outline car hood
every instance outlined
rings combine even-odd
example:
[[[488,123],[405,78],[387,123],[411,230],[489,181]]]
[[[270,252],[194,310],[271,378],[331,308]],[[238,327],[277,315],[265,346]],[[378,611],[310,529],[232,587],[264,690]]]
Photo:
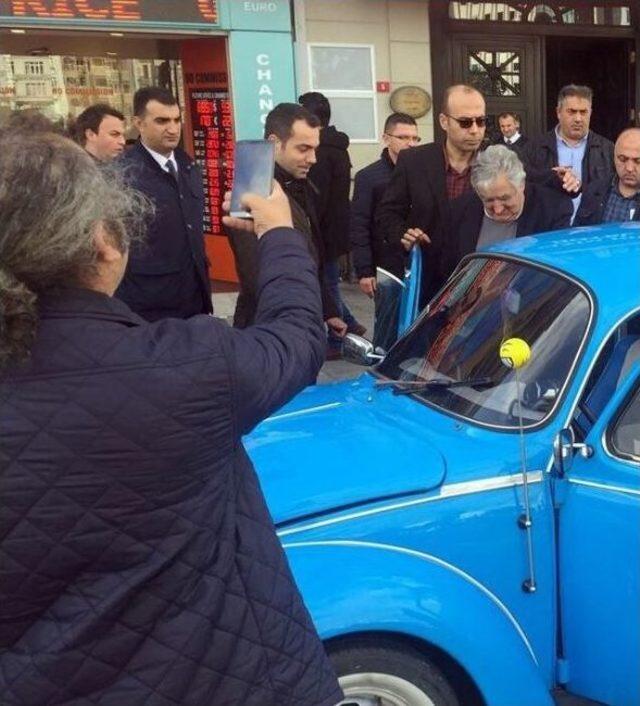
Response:
[[[335,509],[355,506],[380,499],[425,492],[441,484],[445,476],[445,463],[442,455],[434,445],[424,438],[424,427],[411,417],[400,417],[389,395],[373,390],[371,376],[365,375],[357,380],[307,388],[288,404],[259,425],[243,442],[255,465],[274,521],[280,523],[328,512]]]

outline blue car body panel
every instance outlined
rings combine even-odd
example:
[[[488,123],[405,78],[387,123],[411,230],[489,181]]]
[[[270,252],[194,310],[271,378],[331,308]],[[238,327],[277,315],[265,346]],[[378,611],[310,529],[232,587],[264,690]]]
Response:
[[[628,680],[640,655],[624,622],[631,606],[617,600],[592,621],[586,619],[610,595],[621,595],[612,578],[624,583],[621,594],[638,601],[638,540],[627,536],[640,522],[640,469],[607,454],[601,437],[624,392],[616,395],[587,439],[596,450],[594,459],[576,459],[567,479],[555,478],[552,466],[553,437],[572,420],[586,381],[607,337],[626,318],[640,310],[640,227],[636,224],[582,229],[519,239],[490,249],[491,254],[559,270],[588,288],[593,306],[591,325],[578,359],[553,415],[543,424],[525,432],[536,591],[528,594],[521,587],[530,574],[525,533],[518,523],[525,502],[518,431],[483,426],[461,419],[430,403],[377,387],[375,371],[362,374],[358,379],[308,388],[258,427],[244,440],[306,602],[324,640],[360,632],[391,632],[433,644],[459,662],[479,688],[488,706],[550,706],[560,658],[568,674],[565,681],[575,692],[613,706],[630,706],[640,701]],[[603,482],[612,477],[628,492],[611,492],[570,480]],[[599,641],[608,658],[590,648]],[[566,654],[558,653],[558,639],[565,641]],[[611,535],[625,534],[614,547]]]

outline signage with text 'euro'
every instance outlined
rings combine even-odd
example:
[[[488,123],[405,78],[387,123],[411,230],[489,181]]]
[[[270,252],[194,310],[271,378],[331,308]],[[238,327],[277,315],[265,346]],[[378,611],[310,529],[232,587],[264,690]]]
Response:
[[[88,24],[105,22],[138,23],[142,22],[157,23],[217,25],[219,21],[218,4],[217,0],[0,0],[0,18],[22,19],[84,21]]]

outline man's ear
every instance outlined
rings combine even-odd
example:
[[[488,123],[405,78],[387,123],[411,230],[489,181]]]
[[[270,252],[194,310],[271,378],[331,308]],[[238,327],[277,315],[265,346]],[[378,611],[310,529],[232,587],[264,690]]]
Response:
[[[133,124],[136,129],[140,132],[140,127],[142,122],[142,118],[140,116],[136,116],[134,115],[132,119]]]
[[[439,123],[441,128],[446,132],[448,128],[448,119],[446,115],[440,112],[439,117]]]
[[[85,143],[90,141],[96,137],[97,135],[91,128],[87,128],[84,133]]]
[[[114,237],[109,232],[101,221],[96,226],[94,232],[94,242],[99,260],[103,262],[109,263],[121,260],[124,254],[121,249],[117,247]]]

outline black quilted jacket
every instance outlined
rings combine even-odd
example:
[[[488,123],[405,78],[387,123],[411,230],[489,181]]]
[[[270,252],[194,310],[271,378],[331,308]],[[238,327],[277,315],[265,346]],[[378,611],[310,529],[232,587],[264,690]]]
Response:
[[[336,680],[293,581],[250,462],[239,437],[315,378],[323,357],[324,339],[317,275],[303,240],[293,230],[268,233],[260,242],[261,274],[256,327],[238,331],[209,316],[147,324],[118,300],[87,290],[67,290],[42,300],[40,328],[31,360],[24,368],[5,371],[0,381],[0,699],[1,706],[329,706],[342,698]]]

